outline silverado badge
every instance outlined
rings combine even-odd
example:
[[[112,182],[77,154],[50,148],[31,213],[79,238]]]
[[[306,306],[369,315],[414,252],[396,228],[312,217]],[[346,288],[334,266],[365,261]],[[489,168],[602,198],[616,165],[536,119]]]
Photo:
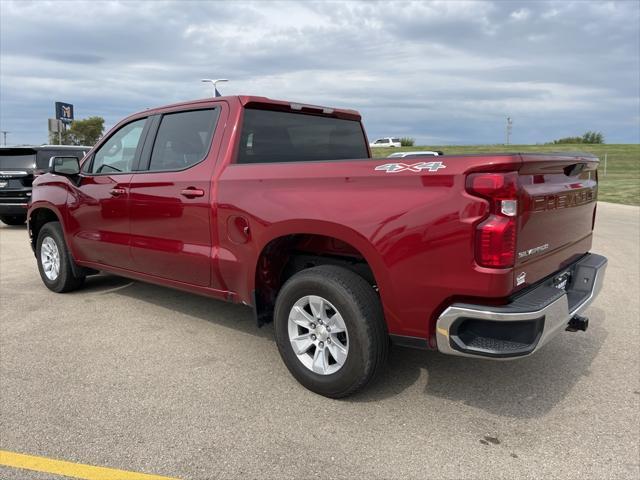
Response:
[[[548,249],[549,248],[549,244],[544,244],[530,249],[519,252],[518,253],[518,257],[519,259],[526,258],[530,256],[544,251]]]
[[[420,162],[412,164],[398,163],[390,163],[382,165],[376,167],[375,170],[380,171],[385,171],[388,173],[396,173],[406,171],[417,172],[421,172],[422,170],[426,170],[430,172],[437,172],[438,170],[446,167],[443,163],[439,161],[433,162]]]

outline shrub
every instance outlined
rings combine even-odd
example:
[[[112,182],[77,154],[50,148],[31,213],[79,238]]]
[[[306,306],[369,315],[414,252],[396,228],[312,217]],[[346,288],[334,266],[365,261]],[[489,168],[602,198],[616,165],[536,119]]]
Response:
[[[401,139],[400,138],[401,146],[405,147],[409,146],[414,146],[415,140],[414,138],[408,137],[403,137]]]

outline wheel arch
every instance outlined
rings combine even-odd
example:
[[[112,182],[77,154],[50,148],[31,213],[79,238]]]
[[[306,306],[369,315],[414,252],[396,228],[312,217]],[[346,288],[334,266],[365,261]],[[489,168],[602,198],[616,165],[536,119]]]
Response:
[[[47,204],[41,204],[37,205],[33,205],[29,210],[27,219],[28,225],[28,231],[32,248],[35,253],[38,235],[42,227],[47,223],[56,221],[60,223],[64,233],[64,227],[61,213],[55,206]]]
[[[328,222],[314,220],[306,222],[284,222],[269,229],[269,234],[262,237],[261,246],[253,264],[253,272],[248,277],[248,291],[253,293],[252,305],[256,311],[258,324],[269,322],[272,304],[283,283],[294,273],[321,264],[342,265],[354,271],[376,286],[384,309],[385,295],[391,287],[387,272],[382,257],[365,236],[346,226]],[[309,265],[292,265],[293,257],[299,258],[300,254],[318,259],[318,264],[311,259]]]

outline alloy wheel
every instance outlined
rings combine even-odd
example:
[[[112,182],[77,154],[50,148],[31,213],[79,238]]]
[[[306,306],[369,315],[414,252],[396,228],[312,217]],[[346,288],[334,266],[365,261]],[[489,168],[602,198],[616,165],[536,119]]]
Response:
[[[343,318],[339,311],[327,300],[319,296],[309,295],[299,299],[291,308],[288,319],[288,331],[290,343],[299,361],[308,369],[319,375],[330,375],[340,370],[347,360],[349,348],[349,339],[347,329]]]

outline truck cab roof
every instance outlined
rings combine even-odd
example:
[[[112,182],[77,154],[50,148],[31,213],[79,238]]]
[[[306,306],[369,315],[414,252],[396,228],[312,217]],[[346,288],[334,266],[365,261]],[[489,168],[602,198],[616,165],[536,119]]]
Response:
[[[169,109],[174,109],[187,108],[193,106],[197,106],[215,101],[225,101],[238,102],[242,107],[297,111],[303,113],[326,115],[341,118],[360,121],[362,116],[355,110],[308,104],[301,102],[296,102],[273,99],[261,96],[243,95],[237,95],[233,96],[228,96],[212,97],[181,102],[176,103],[150,109],[145,112],[150,113],[160,112]]]

